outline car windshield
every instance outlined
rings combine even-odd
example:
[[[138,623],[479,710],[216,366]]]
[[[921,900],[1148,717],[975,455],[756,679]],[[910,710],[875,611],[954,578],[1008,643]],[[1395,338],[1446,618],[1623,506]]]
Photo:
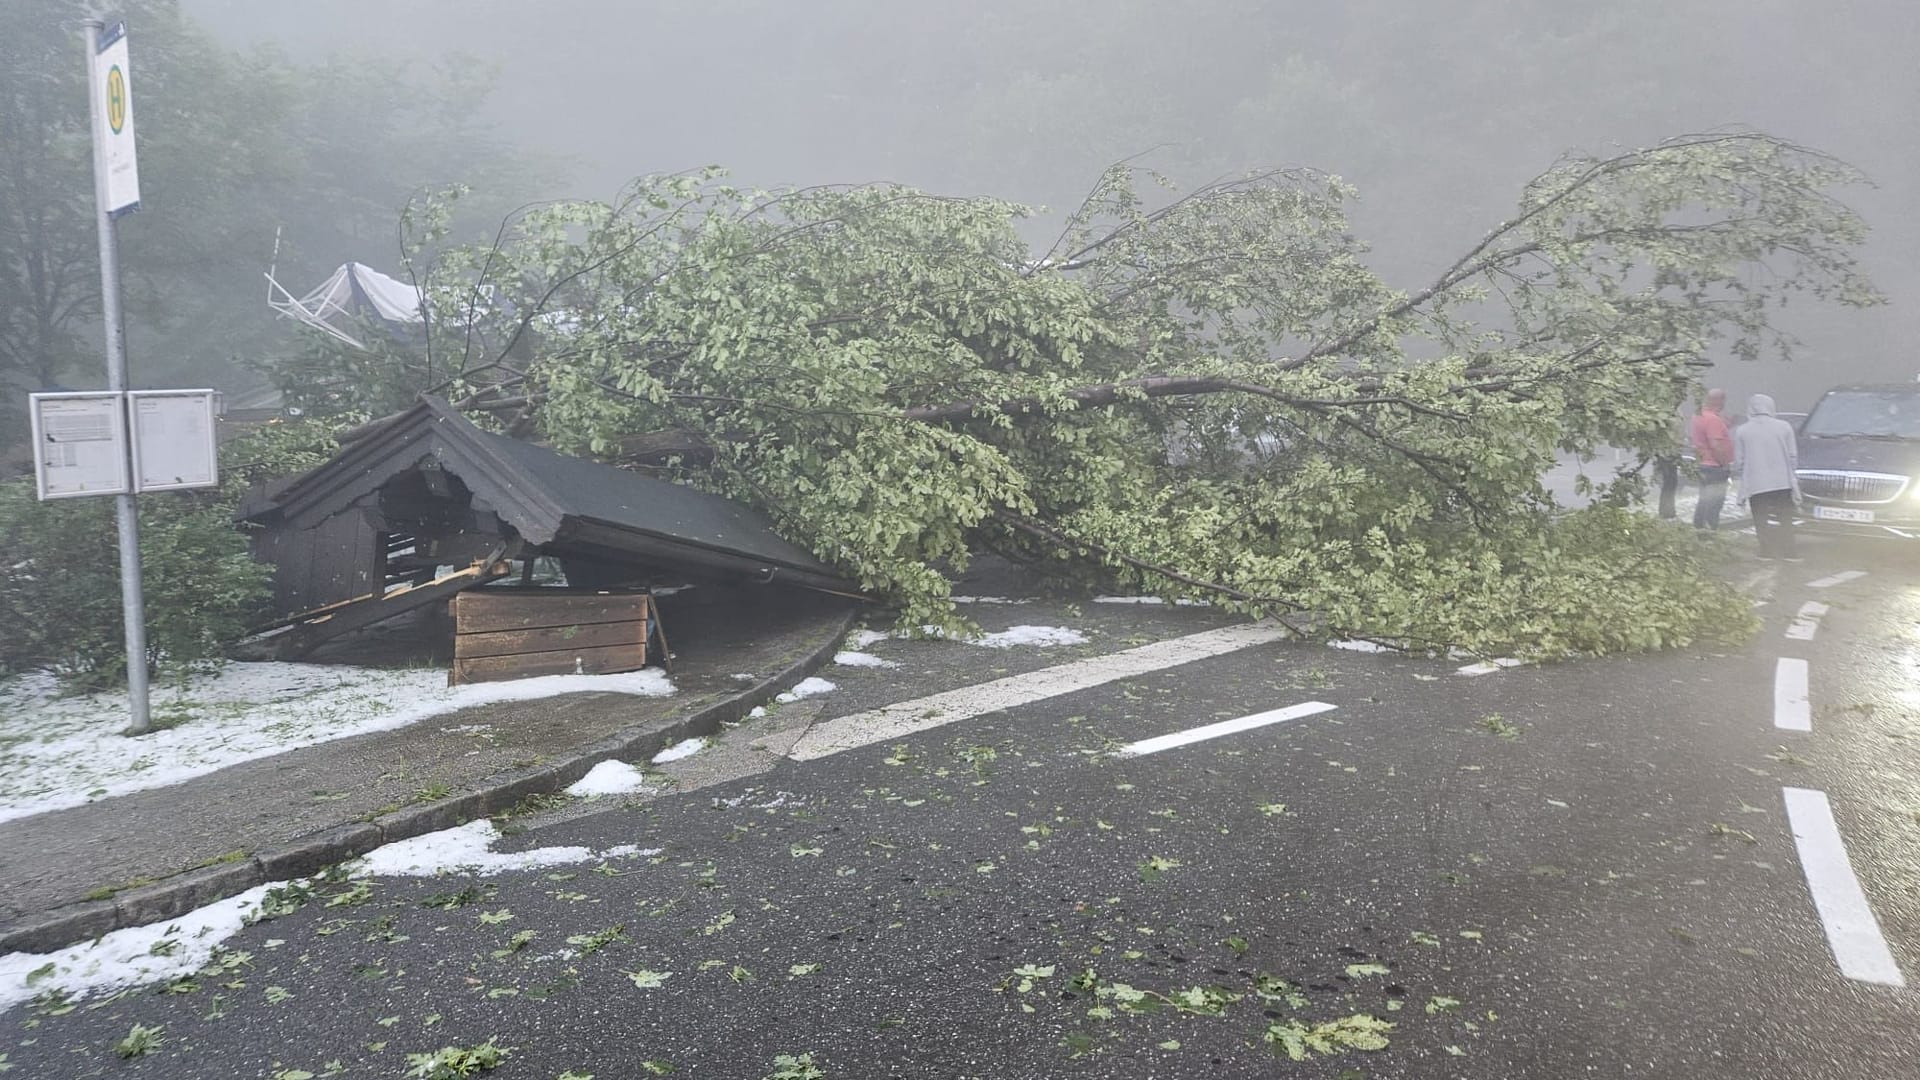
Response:
[[[1804,434],[1817,437],[1858,436],[1920,440],[1920,391],[1885,390],[1832,392],[1822,398],[1802,427]]]

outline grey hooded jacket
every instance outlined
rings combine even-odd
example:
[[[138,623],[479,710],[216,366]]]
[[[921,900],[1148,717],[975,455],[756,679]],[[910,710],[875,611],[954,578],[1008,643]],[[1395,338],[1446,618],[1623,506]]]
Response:
[[[1734,460],[1732,473],[1738,482],[1739,498],[1749,501],[1754,495],[1781,490],[1791,490],[1797,500],[1800,494],[1797,476],[1797,444],[1793,426],[1775,416],[1774,400],[1766,394],[1755,394],[1748,400],[1749,419],[1733,432]]]

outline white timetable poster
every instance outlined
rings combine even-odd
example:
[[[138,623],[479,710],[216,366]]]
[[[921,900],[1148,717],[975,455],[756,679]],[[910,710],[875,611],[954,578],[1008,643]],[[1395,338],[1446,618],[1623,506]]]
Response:
[[[127,394],[133,427],[134,492],[144,492],[212,487],[218,485],[214,398],[213,390],[169,390],[165,391],[132,391]]]
[[[110,391],[30,394],[31,421],[38,494],[41,500],[130,493],[126,426],[122,395]]]

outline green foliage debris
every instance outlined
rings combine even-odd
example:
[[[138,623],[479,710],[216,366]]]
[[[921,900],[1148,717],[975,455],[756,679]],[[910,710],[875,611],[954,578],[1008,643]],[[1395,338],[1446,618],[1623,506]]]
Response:
[[[430,1053],[415,1053],[407,1055],[408,1077],[412,1080],[458,1080],[478,1073],[490,1071],[502,1064],[512,1051],[508,1048],[498,1046],[494,1038],[489,1038],[486,1042],[468,1047],[446,1046]]]
[[[123,1059],[131,1059],[144,1056],[166,1043],[163,1028],[159,1026],[151,1026],[135,1023],[130,1029],[127,1035],[114,1044],[114,1054]]]

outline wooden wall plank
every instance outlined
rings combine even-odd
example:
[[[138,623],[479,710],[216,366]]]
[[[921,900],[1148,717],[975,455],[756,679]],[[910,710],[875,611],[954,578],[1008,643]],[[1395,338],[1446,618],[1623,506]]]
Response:
[[[284,575],[291,579],[291,587],[278,591],[281,611],[297,612],[359,597],[377,589],[373,579],[379,568],[376,553],[377,535],[361,511],[349,510],[325,520],[311,529],[283,533],[284,541],[276,544],[273,554],[277,579]]]
[[[456,634],[455,643],[455,658],[469,658],[555,651],[574,651],[620,645],[639,645],[646,637],[646,624],[642,621],[575,625],[569,626]]]
[[[602,674],[637,670],[645,666],[645,651],[643,645],[622,645],[602,648],[461,659],[454,660],[448,681],[454,685],[477,682],[502,680],[545,675],[581,673]]]
[[[507,573],[508,563],[495,562],[485,566],[476,566],[417,587],[398,589],[383,595],[371,595],[298,616],[295,630],[276,639],[276,653],[281,659],[296,656],[328,640],[422,607],[443,602],[489,577]]]
[[[469,592],[456,597],[454,610],[457,633],[466,634],[605,623],[642,621],[649,616],[649,597],[644,594],[610,595],[583,594],[529,595],[508,590]]]

